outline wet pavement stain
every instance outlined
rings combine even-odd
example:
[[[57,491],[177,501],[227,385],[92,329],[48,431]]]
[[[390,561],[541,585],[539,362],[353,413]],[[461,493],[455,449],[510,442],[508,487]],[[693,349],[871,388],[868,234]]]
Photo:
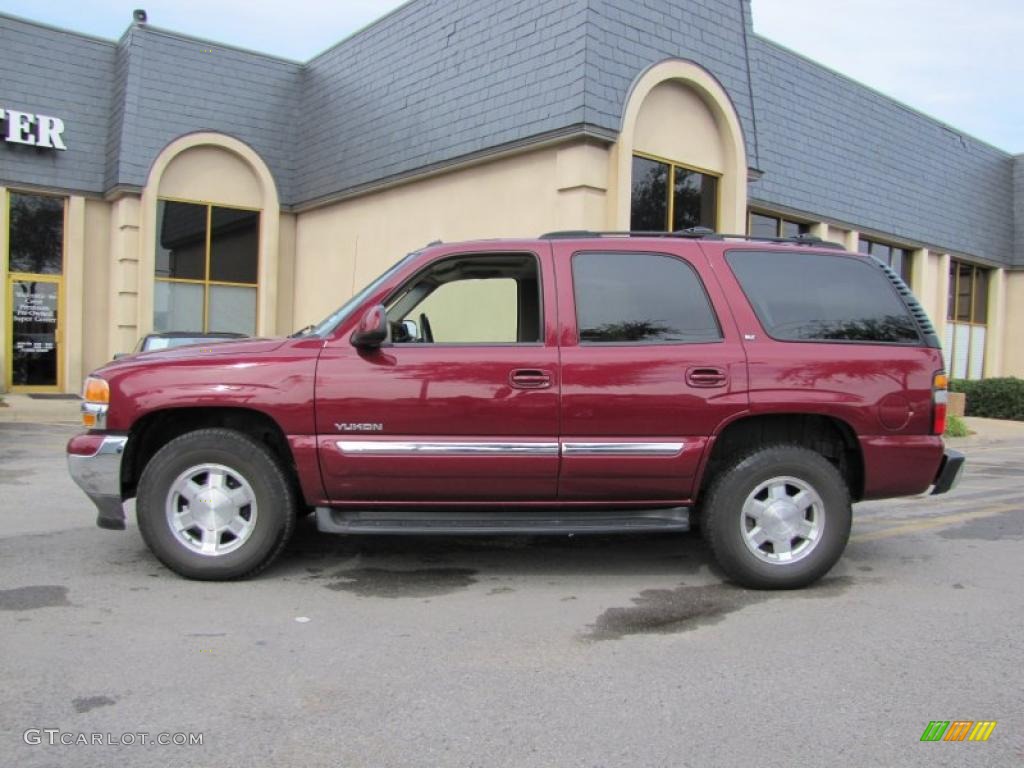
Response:
[[[390,570],[378,568],[358,568],[336,572],[332,578],[337,579],[326,586],[329,590],[349,592],[364,597],[403,598],[416,598],[445,595],[467,587],[475,583],[476,570],[463,568],[441,568],[406,570]]]
[[[970,539],[994,541],[1005,539],[1019,539],[1024,538],[1024,508],[1010,513],[977,519],[964,524],[958,527],[940,531],[939,535],[947,539]]]
[[[116,704],[116,699],[108,696],[101,695],[96,696],[72,699],[72,703],[77,713],[85,713],[98,708]]]
[[[67,587],[53,585],[38,585],[5,590],[0,590],[0,610],[24,611],[50,607],[63,607],[72,605],[67,600]]]
[[[612,640],[635,634],[674,634],[721,622],[728,614],[749,606],[774,599],[813,598],[833,597],[843,593],[851,581],[841,577],[824,581],[799,591],[781,591],[749,590],[727,584],[692,586],[682,585],[673,589],[655,589],[645,590],[632,599],[634,606],[610,608],[601,615],[583,637],[588,640]]]
[[[25,479],[25,477],[34,474],[34,470],[16,470],[0,469],[0,485],[26,485],[30,484]]]

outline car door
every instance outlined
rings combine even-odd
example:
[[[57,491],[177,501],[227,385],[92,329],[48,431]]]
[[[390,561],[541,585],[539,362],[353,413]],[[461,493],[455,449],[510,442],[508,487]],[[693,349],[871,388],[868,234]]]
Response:
[[[348,329],[325,345],[318,365],[316,418],[323,479],[328,496],[334,503],[480,503],[550,501],[556,498],[559,456],[557,439],[559,377],[554,280],[548,245],[518,249],[506,243],[503,247],[485,245],[469,251],[435,251],[384,298],[391,339],[377,350],[359,350],[350,345]]]
[[[694,479],[710,436],[724,423],[747,409],[746,363],[744,351],[720,288],[701,250],[690,243],[668,242],[656,249],[635,240],[603,241],[600,248],[565,241],[554,245],[560,305],[562,382],[560,499],[566,501],[621,501],[684,502],[694,495]]]

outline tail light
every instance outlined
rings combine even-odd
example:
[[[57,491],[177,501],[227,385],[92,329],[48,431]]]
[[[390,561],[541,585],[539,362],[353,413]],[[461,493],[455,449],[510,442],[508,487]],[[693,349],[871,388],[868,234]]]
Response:
[[[933,379],[932,393],[933,415],[932,435],[941,435],[945,432],[947,416],[948,388],[948,378],[943,370],[934,374]]]

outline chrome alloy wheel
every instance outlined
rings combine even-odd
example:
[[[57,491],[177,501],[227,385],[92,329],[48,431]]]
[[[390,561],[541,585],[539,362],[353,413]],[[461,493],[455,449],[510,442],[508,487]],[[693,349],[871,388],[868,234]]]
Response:
[[[825,524],[824,504],[819,494],[807,483],[794,477],[779,476],[760,483],[748,496],[743,505],[740,517],[741,530],[746,547],[760,560],[773,565],[794,563],[808,556],[821,540]]]
[[[166,517],[168,525],[175,538],[189,550],[202,555],[215,557],[225,555],[240,548],[254,531],[258,512],[255,494],[249,482],[237,471],[221,464],[199,464],[181,473],[170,486],[166,501]]]

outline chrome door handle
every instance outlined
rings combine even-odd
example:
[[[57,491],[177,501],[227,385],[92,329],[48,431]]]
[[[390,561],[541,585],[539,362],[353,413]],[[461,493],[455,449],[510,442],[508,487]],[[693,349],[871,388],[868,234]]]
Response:
[[[552,376],[550,372],[537,369],[518,369],[511,372],[509,376],[509,382],[512,387],[518,389],[544,389],[552,387]]]
[[[715,367],[695,367],[689,369],[686,374],[686,381],[691,387],[703,388],[720,387],[725,385],[728,381],[728,375],[723,369]]]

